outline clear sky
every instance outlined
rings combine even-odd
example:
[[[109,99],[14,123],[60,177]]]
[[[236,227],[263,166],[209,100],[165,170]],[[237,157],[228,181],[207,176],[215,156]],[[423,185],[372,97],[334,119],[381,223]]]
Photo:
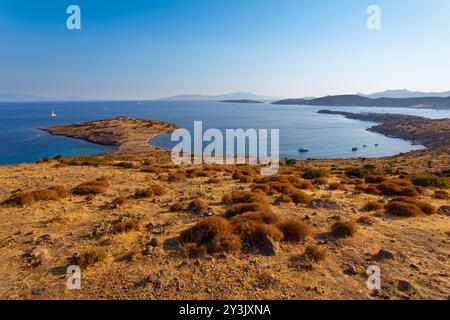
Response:
[[[186,93],[215,94],[242,91],[281,97],[319,96],[329,94],[368,92],[405,88],[424,91],[450,91],[450,0],[309,0],[59,0],[0,0],[0,92],[28,93],[52,97],[74,97],[120,99],[146,99]],[[72,4],[80,5],[82,30],[69,31],[66,27],[66,8]],[[378,31],[371,31],[366,28],[367,6],[375,4],[381,8],[382,28]]]

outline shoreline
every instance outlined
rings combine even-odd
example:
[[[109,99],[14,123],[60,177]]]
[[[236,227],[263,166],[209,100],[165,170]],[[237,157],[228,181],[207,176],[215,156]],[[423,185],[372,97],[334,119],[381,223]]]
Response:
[[[121,116],[115,118],[98,120],[62,126],[55,126],[37,129],[47,132],[52,135],[84,140],[99,145],[114,147],[110,152],[102,152],[93,156],[104,156],[110,154],[131,154],[152,152],[156,150],[170,153],[170,149],[154,145],[152,140],[174,131],[178,126],[174,124],[157,120],[137,119]],[[415,146],[423,146],[418,150],[413,149],[409,151],[375,157],[333,157],[294,159],[298,161],[330,160],[341,161],[361,158],[372,159],[386,159],[405,154],[449,146],[450,142],[450,133],[445,130],[445,126],[450,127],[450,119],[441,119],[433,120],[416,116],[397,114],[357,113],[340,111],[318,110],[317,114],[332,114],[341,115],[347,118],[377,123],[377,125],[367,128],[367,131],[378,133],[390,138],[401,139],[410,143]],[[429,132],[425,129],[434,129],[435,124],[443,123],[444,132],[440,131],[436,133]],[[424,132],[417,134],[416,130],[418,126],[425,128]],[[31,162],[19,162],[11,164],[2,164],[1,166],[17,165]],[[443,135],[437,139],[436,135]],[[286,158],[280,155],[281,159]]]

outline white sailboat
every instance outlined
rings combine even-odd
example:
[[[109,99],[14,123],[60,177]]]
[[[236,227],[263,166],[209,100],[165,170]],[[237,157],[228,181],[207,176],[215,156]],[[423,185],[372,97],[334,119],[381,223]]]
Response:
[[[55,110],[52,110],[51,115],[51,117],[56,117],[57,116],[55,112],[53,111]]]

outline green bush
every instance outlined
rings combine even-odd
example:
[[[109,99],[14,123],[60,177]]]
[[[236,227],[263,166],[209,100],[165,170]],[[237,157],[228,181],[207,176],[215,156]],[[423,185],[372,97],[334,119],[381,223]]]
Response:
[[[356,168],[349,168],[346,170],[346,174],[348,177],[355,178],[366,178],[371,175],[378,175],[377,168],[374,166],[369,164],[367,165],[362,166],[364,167]]]
[[[412,183],[417,186],[427,187],[440,188],[448,188],[449,186],[449,181],[446,179],[441,177],[430,175],[420,175],[422,176],[417,176],[411,179]]]
[[[324,177],[326,177],[328,176],[328,172],[324,169],[318,168],[308,168],[302,175],[302,176],[304,179],[313,180]]]

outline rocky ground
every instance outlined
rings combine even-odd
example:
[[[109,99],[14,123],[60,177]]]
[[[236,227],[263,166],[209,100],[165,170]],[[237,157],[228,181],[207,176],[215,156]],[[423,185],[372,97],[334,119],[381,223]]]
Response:
[[[0,298],[7,299],[449,299],[450,210],[447,185],[422,187],[412,184],[411,179],[420,175],[437,178],[434,183],[448,182],[450,154],[448,149],[425,150],[382,159],[316,160],[283,163],[278,175],[270,181],[287,181],[279,184],[264,180],[253,166],[172,166],[167,152],[155,149],[137,154],[116,153],[97,157],[82,157],[70,159],[46,159],[38,163],[0,167]],[[237,230],[239,225],[229,214],[235,207],[224,195],[270,186],[269,191],[252,193],[257,203],[255,214],[275,217],[279,222],[269,222],[272,238],[263,232],[253,243]],[[225,223],[233,226],[232,235],[224,231],[208,241],[217,241],[215,249],[211,251],[212,243],[189,243],[180,237],[185,231],[201,222],[210,221],[211,217],[224,217]],[[427,209],[426,213],[414,205],[418,213],[407,217],[402,215],[408,211],[394,211],[391,207],[395,195],[382,188],[383,181],[395,184],[394,192],[411,196],[399,202],[412,201]],[[67,266],[76,263],[82,267],[81,290],[69,290],[66,286]],[[374,265],[381,269],[381,291],[367,288],[367,268]],[[291,238],[281,224],[287,221],[296,223],[306,228],[299,230],[300,239]],[[343,233],[332,229],[341,222],[347,227]],[[229,243],[222,239],[232,236],[234,240]],[[293,203],[295,193],[302,196]]]

